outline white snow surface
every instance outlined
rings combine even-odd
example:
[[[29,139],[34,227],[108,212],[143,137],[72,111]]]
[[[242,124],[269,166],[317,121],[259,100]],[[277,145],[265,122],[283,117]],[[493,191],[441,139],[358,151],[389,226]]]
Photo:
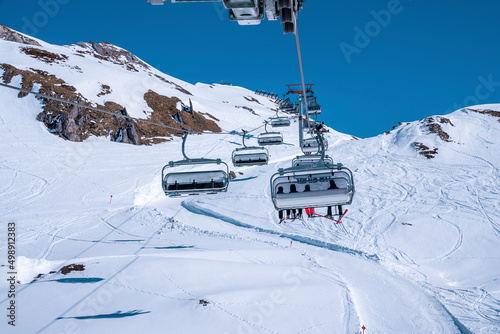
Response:
[[[152,146],[135,146],[93,137],[81,143],[70,142],[53,135],[36,118],[42,105],[33,95],[18,99],[16,91],[0,88],[0,231],[0,302],[2,313],[0,333],[361,333],[363,324],[367,333],[500,333],[500,127],[499,118],[464,109],[445,116],[452,124],[441,124],[452,140],[447,143],[434,134],[428,134],[420,121],[404,124],[387,134],[359,140],[331,129],[326,136],[330,144],[328,154],[354,171],[356,194],[341,225],[321,217],[280,223],[271,201],[269,179],[278,169],[290,166],[292,158],[300,154],[297,121],[282,130],[286,144],[269,148],[271,159],[268,166],[236,168],[230,164],[232,150],[241,146],[241,136],[204,134],[188,137],[187,154],[191,157],[222,158],[238,176],[223,194],[167,198],[160,187],[161,169],[168,161],[181,159],[180,139]],[[0,60],[22,69],[38,68],[62,78],[94,102],[102,103],[107,99],[123,104],[132,116],[143,117],[149,110],[141,96],[149,89],[168,96],[178,96],[186,105],[191,97],[195,111],[211,113],[225,131],[256,128],[274,114],[274,103],[241,87],[187,83],[150,69],[194,94],[189,96],[142,71],[135,72],[89,57],[76,56],[73,51],[77,48],[44,44],[44,49],[70,57],[65,64],[45,64],[19,52],[20,44],[0,41]],[[17,317],[15,328],[7,324],[7,238],[7,222],[16,222],[17,279],[16,292]],[[429,160],[415,152],[414,141],[439,150],[435,158]],[[84,264],[86,269],[63,275],[58,269],[67,264]],[[112,94],[97,98],[101,83],[111,86]],[[500,104],[483,107],[500,111]],[[79,66],[82,72],[71,70],[68,66]],[[19,76],[11,83],[20,87]]]

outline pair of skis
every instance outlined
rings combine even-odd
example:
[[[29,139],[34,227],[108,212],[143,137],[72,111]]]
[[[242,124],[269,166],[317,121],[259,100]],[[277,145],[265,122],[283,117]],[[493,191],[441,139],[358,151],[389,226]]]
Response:
[[[317,214],[318,213],[312,213],[316,216],[331,220],[335,222],[335,224],[340,224],[343,222],[341,221],[348,211],[348,209],[347,208],[339,218],[338,220],[333,218],[334,217],[329,217]],[[285,223],[287,219],[284,218],[278,222],[280,223],[278,224]],[[303,218],[294,218],[290,221],[292,222],[296,220],[297,219],[304,221]]]
[[[287,220],[290,220],[290,222],[293,222],[298,219],[299,220],[303,221],[305,220],[301,217],[297,217],[293,218],[287,218],[289,219],[283,218],[283,219],[279,221],[279,224],[283,223],[285,224]]]
[[[338,220],[331,217],[320,215],[316,213],[312,213],[316,216],[317,216],[331,220],[335,222],[335,224],[340,224],[343,222],[341,221],[348,211],[348,209],[347,208],[339,218]]]

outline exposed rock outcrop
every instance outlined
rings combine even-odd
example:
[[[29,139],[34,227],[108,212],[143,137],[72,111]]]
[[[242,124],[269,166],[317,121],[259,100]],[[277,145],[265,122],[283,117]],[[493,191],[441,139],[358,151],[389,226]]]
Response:
[[[82,141],[92,136],[105,136],[114,141],[139,145],[149,145],[165,141],[173,135],[178,135],[182,128],[200,132],[206,131],[221,132],[220,127],[213,121],[194,111],[190,113],[185,111],[177,110],[178,97],[167,97],[150,90],[143,96],[148,105],[153,111],[146,120],[179,129],[179,131],[143,122],[139,122],[117,116],[119,115],[128,116],[126,109],[116,102],[108,101],[103,105],[98,105],[96,107],[116,114],[116,116],[45,98],[40,98],[43,102],[43,111],[37,116],[38,120],[44,123],[50,132],[70,141]],[[40,85],[39,93],[84,105],[91,106],[91,103],[72,86],[53,75],[37,69],[21,70],[9,64],[0,64],[3,73],[1,80],[5,83],[9,84],[14,76],[22,75],[22,88],[31,91],[36,83]],[[18,98],[26,97],[27,93],[19,92]]]
[[[147,70],[151,69],[147,64],[142,61],[136,56],[128,51],[125,50],[106,42],[96,43],[92,41],[87,42],[80,42],[76,44],[83,49],[75,51],[81,54],[88,54],[98,59],[111,62],[115,64],[120,65],[126,66],[128,70],[138,72],[134,65],[139,66]]]
[[[150,121],[181,129],[181,127],[192,130],[196,132],[208,131],[215,132],[221,132],[220,128],[215,122],[204,117],[199,113],[193,110],[189,112],[177,109],[177,104],[180,100],[175,97],[168,97],[158,94],[150,89],[144,96],[144,98],[150,108],[154,109],[154,113],[150,117]]]
[[[435,148],[431,149],[422,143],[418,142],[414,142],[413,145],[417,152],[422,155],[428,159],[436,158],[435,157],[438,152],[438,148]]]
[[[96,96],[85,96],[69,83],[57,76],[44,70],[36,69],[38,63],[47,63],[55,68],[64,67],[64,71],[73,71],[81,76],[85,72],[77,65],[71,64],[74,55],[89,59],[96,58],[100,64],[106,62],[118,65],[128,71],[145,73],[155,81],[160,80],[166,85],[170,86],[186,95],[193,95],[178,83],[169,80],[130,52],[109,43],[81,42],[76,45],[59,48],[61,51],[54,52],[57,48],[45,48],[37,41],[0,24],[0,39],[23,44],[18,47],[20,52],[34,59],[29,68],[24,67],[18,68],[8,63],[0,64],[1,81],[9,84],[15,76],[21,76],[22,89],[32,90],[36,83],[39,93],[78,104],[76,105],[47,98],[39,97],[43,104],[42,110],[36,118],[45,124],[49,132],[71,141],[82,141],[92,136],[105,136],[114,141],[139,145],[148,145],[165,141],[178,134],[184,129],[200,132],[206,131],[217,132],[222,131],[214,120],[218,120],[210,114],[202,114],[192,110],[178,110],[177,106],[182,105],[178,97],[167,97],[150,90],[142,96],[153,112],[143,111],[146,116],[144,120],[168,126],[168,128],[119,116],[128,116],[126,109],[117,101],[106,101],[103,106],[95,103]],[[98,98],[113,94],[114,88],[99,81],[87,83],[101,88],[96,94]],[[84,106],[90,106],[110,112],[105,113],[89,109]],[[17,97],[22,98],[29,94],[20,91]]]
[[[12,30],[5,26],[1,24],[0,25],[0,39],[4,39],[3,40],[15,42],[23,44],[41,46],[37,41],[17,32]]]
[[[442,127],[441,124],[448,124],[452,126],[454,126],[449,119],[444,117],[438,116],[432,116],[421,120],[422,126],[423,128],[427,130],[428,133],[433,133],[438,135],[441,140],[448,142],[452,142],[451,138],[448,133],[445,132]]]
[[[68,58],[66,55],[53,53],[45,50],[33,47],[24,47],[20,49],[24,53],[38,60],[42,61],[46,63],[61,63],[67,60]]]
[[[499,118],[498,121],[500,124],[500,112],[498,111],[493,110],[489,109],[483,109],[485,110],[477,109],[467,108],[467,110],[478,113],[482,114],[486,114],[491,116]]]

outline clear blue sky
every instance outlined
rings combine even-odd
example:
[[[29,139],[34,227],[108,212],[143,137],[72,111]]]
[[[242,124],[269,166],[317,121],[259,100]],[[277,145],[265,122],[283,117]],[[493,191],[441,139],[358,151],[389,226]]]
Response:
[[[321,119],[336,130],[361,137],[374,136],[389,130],[400,121],[413,121],[432,115],[447,113],[466,104],[500,102],[500,0],[429,0],[307,0],[298,18],[306,81],[314,84],[316,95],[324,111]],[[264,21],[260,26],[241,26],[229,20],[221,4],[208,3],[192,4],[173,4],[167,1],[164,6],[152,6],[144,0],[99,1],[95,0],[46,0],[0,1],[0,23],[55,44],[69,44],[81,41],[110,42],[126,49],[168,74],[192,83],[201,82],[210,83],[222,80],[251,89],[262,89],[282,94],[286,91],[285,83],[300,83],[293,35],[283,35],[281,24],[276,21]],[[369,35],[363,39],[358,31]]]

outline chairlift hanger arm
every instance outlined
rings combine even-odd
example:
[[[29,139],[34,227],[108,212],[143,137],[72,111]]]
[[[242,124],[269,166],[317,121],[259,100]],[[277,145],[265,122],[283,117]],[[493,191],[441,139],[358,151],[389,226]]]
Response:
[[[185,151],[185,144],[187,137],[189,133],[188,131],[185,131],[182,138],[182,151],[183,157],[187,160],[192,160],[186,156]]]
[[[242,129],[243,134],[242,137],[242,141],[243,147],[246,147],[245,140],[245,138],[247,131],[246,131]]]

